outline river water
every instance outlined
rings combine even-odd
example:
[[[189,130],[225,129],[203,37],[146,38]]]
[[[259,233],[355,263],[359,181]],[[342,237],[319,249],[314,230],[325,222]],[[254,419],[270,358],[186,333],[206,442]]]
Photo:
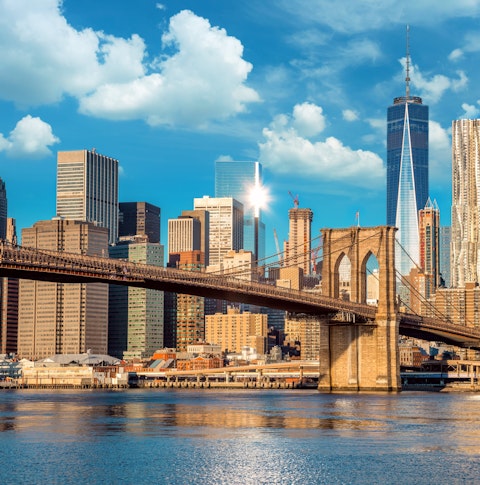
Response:
[[[480,394],[464,393],[457,394],[404,392],[399,394],[322,394],[315,391],[246,390],[230,391],[196,390],[131,390],[34,391],[30,390],[0,391],[0,473],[3,483],[38,484],[290,484],[385,484],[480,483]]]

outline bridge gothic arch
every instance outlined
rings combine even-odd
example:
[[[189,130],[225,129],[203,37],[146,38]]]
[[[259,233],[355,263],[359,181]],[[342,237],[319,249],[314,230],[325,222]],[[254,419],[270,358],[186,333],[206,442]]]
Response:
[[[378,263],[379,299],[374,321],[344,321],[338,316],[332,321],[325,320],[325,324],[320,327],[320,360],[319,389],[327,391],[336,390],[353,390],[398,391],[400,387],[400,380],[398,360],[398,323],[396,314],[395,263],[395,228],[388,226],[379,226],[370,228],[354,227],[343,229],[322,229],[323,247],[322,294],[337,299],[341,293],[339,269],[346,257],[350,262],[350,300],[359,303],[367,303],[367,266],[370,258],[375,257]]]

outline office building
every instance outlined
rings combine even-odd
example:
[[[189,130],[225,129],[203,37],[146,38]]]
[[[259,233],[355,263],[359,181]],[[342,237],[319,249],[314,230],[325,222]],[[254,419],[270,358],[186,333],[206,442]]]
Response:
[[[57,215],[66,219],[90,222],[109,229],[109,243],[112,244],[116,242],[118,235],[118,160],[100,154],[94,150],[59,151],[57,158],[57,198],[56,207]]]
[[[155,205],[145,202],[119,202],[119,238],[131,236],[140,236],[144,235],[148,236],[148,242],[153,243],[160,243],[160,221],[161,209]]]
[[[199,250],[204,254],[205,266],[209,266],[209,228],[210,222],[209,215],[208,211],[204,210],[183,210],[180,217],[189,217],[197,220],[200,224],[200,245]]]
[[[206,210],[209,214],[209,244],[208,248],[209,258],[209,265],[220,265],[223,259],[230,250],[238,250],[243,248],[243,204],[231,197],[213,198],[205,196],[202,198],[194,198],[194,210]]]
[[[17,353],[18,319],[18,294],[19,280],[15,278],[0,278],[0,354],[12,354]]]
[[[93,353],[107,354],[108,314],[108,285],[101,283],[85,283],[79,284],[50,282],[27,280],[20,280],[19,296],[18,352],[21,357],[36,360],[56,354],[83,353],[90,349]],[[96,256],[108,255],[108,229],[96,225],[92,223],[55,218],[49,221],[41,221],[22,231],[22,244],[28,247]]]
[[[6,186],[4,181],[0,177],[0,240],[6,239],[7,223],[7,199]]]
[[[261,163],[254,161],[215,161],[215,197],[219,198],[226,197],[231,197],[241,202],[244,207],[244,240],[243,249],[250,251],[255,255],[255,259],[261,262],[265,257],[265,225],[262,221],[262,217],[261,208],[258,208],[258,232],[255,236],[255,202],[260,202],[252,200],[252,196],[255,188],[261,188],[263,184],[262,179],[262,167]],[[258,255],[254,254],[256,245],[255,238],[257,236],[258,251]]]
[[[239,308],[229,307],[226,314],[220,313],[205,316],[205,340],[210,343],[220,345],[223,351],[241,353],[244,347],[254,348],[257,354],[264,354],[266,350],[266,341],[268,332],[267,325],[267,314],[255,314],[247,312],[241,313]]]
[[[313,316],[302,314],[297,315],[291,314],[287,314],[285,321],[285,340],[291,343],[299,342],[301,350],[300,353],[302,360],[318,360],[320,352],[320,319]]]
[[[452,121],[452,190],[451,245],[451,263],[450,267],[452,287],[462,287],[471,282],[479,283],[480,279],[480,262],[479,258],[480,244],[480,207],[478,195],[480,188],[478,176],[480,168],[480,119],[472,120],[464,120]]]
[[[176,347],[177,351],[187,351],[187,346],[205,341],[205,319],[204,298],[199,296],[184,294],[176,294]],[[178,268],[186,271],[201,272],[205,269],[203,252],[194,250],[178,253],[178,261],[176,265]]]
[[[109,298],[109,355],[130,360],[137,358],[141,359],[149,357],[158,349],[164,347],[164,293],[157,290],[116,285],[110,285]],[[109,248],[110,257],[138,263],[164,267],[164,248],[160,243],[150,243],[147,235],[134,237],[131,241],[122,241]]]
[[[448,288],[451,286],[450,265],[450,257],[451,235],[451,226],[441,226],[440,229],[439,243],[440,247],[440,268],[441,278],[440,276],[441,285]]]
[[[420,266],[426,278],[427,285],[426,298],[428,298],[434,293],[436,288],[440,286],[440,231],[440,212],[436,201],[431,201],[429,197],[425,208],[419,211],[419,220]]]
[[[297,206],[289,210],[289,238],[284,244],[284,257],[283,266],[288,267],[294,266],[302,269],[304,275],[310,275],[312,270],[311,265],[311,225],[313,217],[313,212],[308,208],[298,208]]]
[[[410,59],[407,47],[406,74],[406,96],[396,97],[387,112],[387,225],[397,227],[396,266],[401,275],[408,275],[410,271],[419,261],[419,235],[418,212],[425,207],[428,197],[428,106],[424,105],[420,97],[410,95],[410,86],[409,67]]]
[[[168,220],[168,251],[169,255],[187,251],[201,251],[201,222],[196,218],[184,216],[180,216],[179,218]]]

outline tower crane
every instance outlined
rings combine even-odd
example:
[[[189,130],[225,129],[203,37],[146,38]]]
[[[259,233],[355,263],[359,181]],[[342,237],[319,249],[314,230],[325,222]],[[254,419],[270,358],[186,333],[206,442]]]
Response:
[[[294,204],[294,208],[298,208],[299,204],[299,198],[298,193],[295,197],[290,190],[288,192],[292,199]]]

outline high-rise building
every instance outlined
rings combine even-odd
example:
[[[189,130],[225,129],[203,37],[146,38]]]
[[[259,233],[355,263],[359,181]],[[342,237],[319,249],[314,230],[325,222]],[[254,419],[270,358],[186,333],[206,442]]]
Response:
[[[206,210],[209,214],[209,265],[220,265],[226,254],[231,250],[238,250],[243,248],[243,204],[232,197],[212,198],[208,196],[201,198],[194,198],[194,210]]]
[[[440,265],[441,281],[441,285],[448,288],[451,286],[450,265],[450,257],[451,235],[451,226],[440,226],[440,238],[439,236],[440,244]]]
[[[434,293],[436,288],[440,286],[440,252],[439,248],[440,244],[440,212],[436,201],[431,201],[429,197],[425,208],[419,211],[419,218],[420,266],[426,278],[427,287],[426,294],[427,299]]]
[[[54,354],[83,353],[90,349],[94,353],[107,354],[108,316],[108,285],[103,283],[83,283],[79,284],[36,281],[21,279],[19,289],[18,353],[21,357],[32,359],[44,358]],[[108,251],[108,229],[86,222],[56,218],[49,221],[40,221],[22,231],[22,244],[33,248],[67,252],[93,256],[104,256]]]
[[[152,204],[145,202],[119,202],[119,237],[132,236],[140,236],[144,235],[148,236],[148,242],[153,243],[160,243],[160,216],[161,212],[160,208]]]
[[[7,221],[7,199],[6,186],[4,181],[0,177],[0,240],[6,239]]]
[[[190,217],[199,221],[200,223],[200,245],[199,250],[204,254],[205,266],[209,266],[209,224],[210,226],[209,212],[205,210],[183,210],[180,217]]]
[[[187,251],[200,251],[201,243],[201,223],[198,219],[191,217],[181,216],[178,218],[168,220],[168,251],[169,255]]]
[[[239,353],[246,347],[255,348],[257,353],[264,353],[266,349],[266,340],[268,331],[267,324],[268,318],[266,314],[255,314],[248,312],[241,313],[239,308],[229,307],[226,314],[219,313],[205,316],[205,338],[208,343],[221,345],[222,351],[227,351]]]
[[[303,269],[303,274],[307,275],[311,274],[311,225],[313,217],[312,209],[295,207],[289,210],[289,236],[288,241],[285,241],[284,252],[284,258],[283,265],[288,267],[295,266]]]
[[[8,354],[17,353],[18,323],[18,294],[19,280],[15,278],[0,278],[0,354]]]
[[[57,158],[57,192],[56,211],[58,216],[68,219],[90,222],[109,229],[109,243],[112,244],[116,242],[118,235],[118,160],[100,154],[94,150],[59,151]]]
[[[110,285],[109,298],[109,354],[123,359],[145,358],[150,357],[157,350],[164,347],[163,323],[164,319],[164,292],[151,289],[114,285]],[[160,243],[150,243],[147,235],[134,237],[131,241],[123,241],[109,248],[110,257],[123,259],[133,262],[157,266],[164,266],[164,248]]]
[[[463,287],[468,282],[480,283],[480,207],[478,195],[480,188],[480,182],[478,178],[480,167],[480,119],[472,120],[464,120],[452,121],[452,190],[451,245],[451,287]]]
[[[255,254],[256,243],[255,242],[255,201],[251,199],[256,189],[262,188],[262,166],[260,162],[252,161],[215,161],[215,197],[219,198],[224,197],[232,197],[242,203],[244,207],[244,240],[243,249],[250,251]],[[258,231],[257,235],[258,251],[259,255],[255,255],[256,260],[263,260],[265,257],[265,225],[262,220],[261,208],[259,208],[258,217]]]
[[[387,117],[387,224],[398,228],[397,236],[396,261],[397,270],[403,275],[408,275],[412,267],[419,263],[419,236],[418,211],[425,207],[428,197],[428,106],[423,105],[420,97],[410,95],[410,88],[409,65],[410,60],[407,38],[406,83],[406,95],[394,99],[393,105],[388,108]]]
[[[204,341],[205,337],[205,321],[204,298],[199,296],[184,294],[177,294],[176,301],[176,349],[179,351],[186,351],[188,345]],[[201,272],[205,269],[203,252],[196,250],[182,252],[178,254],[179,258],[177,264],[177,268],[187,271]]]

